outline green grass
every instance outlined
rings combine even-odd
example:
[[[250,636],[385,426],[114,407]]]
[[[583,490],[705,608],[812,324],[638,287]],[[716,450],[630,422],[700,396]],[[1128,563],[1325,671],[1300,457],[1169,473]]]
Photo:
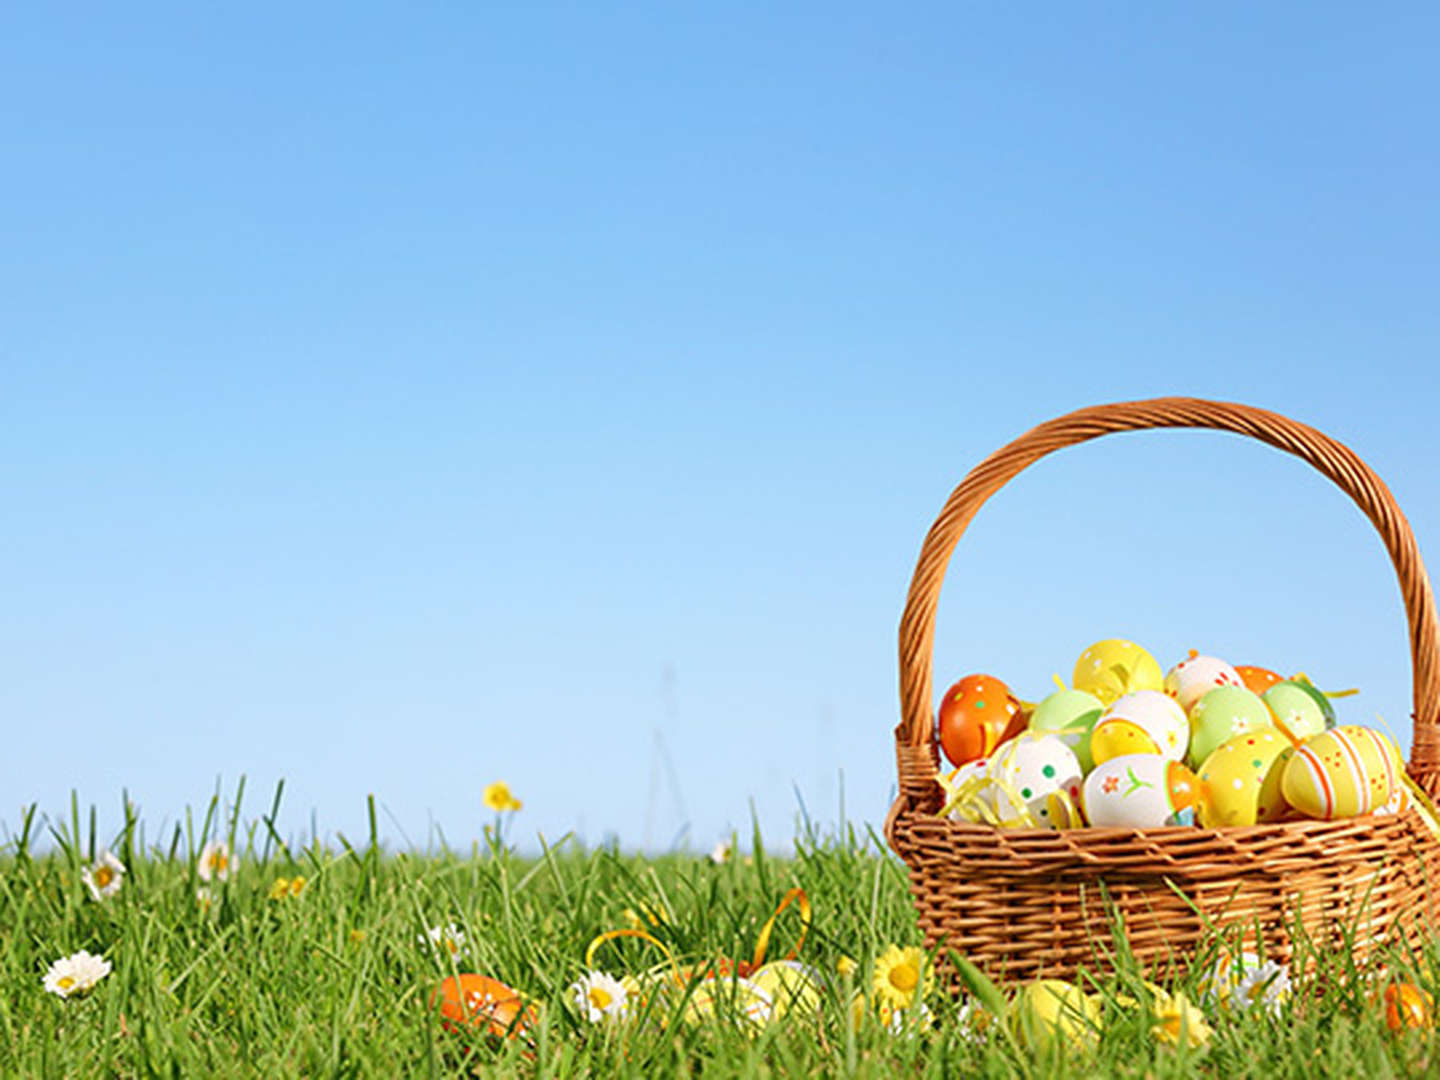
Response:
[[[0,857],[0,1076],[600,1076],[705,1075],[1256,1077],[1417,1076],[1440,1070],[1434,1032],[1388,1033],[1366,976],[1341,949],[1315,954],[1320,983],[1302,985],[1277,1016],[1210,1014],[1215,1036],[1202,1052],[1179,1052],[1155,1041],[1145,1012],[1118,1003],[1140,975],[1131,964],[1086,983],[1105,1003],[1097,1049],[1044,1055],[1017,1048],[997,1025],[978,1038],[957,1021],[955,1002],[934,993],[931,1025],[897,1036],[868,1014],[857,1030],[846,1006],[887,944],[920,944],[904,868],[868,835],[802,832],[793,857],[775,858],[762,849],[719,866],[693,854],[642,858],[557,840],[538,858],[520,858],[493,838],[464,852],[384,853],[370,841],[289,850],[265,823],[222,812],[219,800],[157,843],[145,843],[134,819],[108,844],[85,829],[77,804],[57,823],[28,811]],[[567,987],[582,974],[586,944],[646,905],[662,917],[650,930],[683,959],[749,958],[760,928],[792,886],[805,889],[815,912],[800,958],[825,977],[820,1014],[791,1013],[756,1033],[725,1009],[699,1023],[684,1022],[681,1002],[653,999],[641,1019],[622,1026],[591,1026],[567,1005]],[[490,974],[543,1003],[532,1043],[445,1031],[427,1002],[440,980],[456,969]],[[107,956],[114,971],[83,998],[62,999],[43,990],[42,977],[53,960],[81,949]],[[197,901],[196,854],[207,838],[227,835],[239,856],[238,868],[205,905]],[[108,845],[127,865],[124,887],[108,901],[95,902],[80,881],[83,864]],[[596,965],[616,975],[654,965],[659,952],[643,942],[624,940],[605,945]],[[453,922],[465,931],[470,955],[455,967],[418,940],[427,927]],[[1440,967],[1433,953],[1387,957],[1392,966],[1433,993]],[[782,955],[800,932],[793,906],[778,919],[771,956]],[[275,879],[305,877],[305,890],[280,902],[268,897]],[[1198,969],[1168,981],[1198,1000]],[[842,954],[860,965],[848,980],[836,974]]]

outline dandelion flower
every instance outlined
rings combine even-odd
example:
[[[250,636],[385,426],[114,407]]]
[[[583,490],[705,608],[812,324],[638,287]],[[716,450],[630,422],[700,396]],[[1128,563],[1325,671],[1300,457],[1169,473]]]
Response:
[[[843,978],[853,975],[858,966],[855,960],[847,955],[842,954],[838,959],[836,963],[836,969],[839,976]]]
[[[717,865],[722,865],[728,862],[732,856],[734,847],[733,840],[719,840],[710,853],[709,858],[711,862]]]
[[[295,876],[290,883],[290,894],[292,897],[300,895],[306,887],[307,881],[303,876]]]
[[[282,900],[289,895],[290,885],[289,879],[282,877],[278,877],[274,882],[270,888],[268,898],[272,901],[277,901]]]
[[[82,995],[91,989],[112,971],[111,963],[102,957],[91,954],[87,951],[82,950],[70,956],[59,959],[52,963],[43,980],[44,989],[63,998]]]
[[[437,926],[429,928],[424,934],[419,935],[418,939],[422,944],[426,944],[453,957],[457,960],[468,956],[465,931],[452,922],[443,927]]]
[[[622,1019],[628,1011],[628,991],[622,982],[605,973],[591,970],[570,986],[570,992],[577,1007],[589,1022],[596,1023],[606,1019]]]
[[[197,868],[197,874],[201,880],[208,883],[212,880],[223,882],[229,878],[234,868],[235,861],[231,854],[228,843],[224,841],[210,841],[202,848]]]
[[[1182,1039],[1191,1050],[1206,1046],[1213,1034],[1202,1012],[1190,1002],[1183,992],[1171,995],[1161,991],[1155,995],[1153,1008],[1156,1022],[1151,1029],[1152,1034],[1157,1040],[1170,1045],[1179,1045]]]
[[[86,867],[82,872],[81,878],[95,900],[100,901],[108,898],[118,892],[122,885],[126,867],[115,855],[106,849],[93,865]]]
[[[895,1009],[910,1008],[918,993],[921,997],[929,990],[932,980],[923,950],[918,947],[901,948],[892,944],[876,961],[873,978],[873,986],[877,1002]]]
[[[507,812],[520,811],[523,807],[523,802],[513,796],[507,784],[502,781],[497,781],[485,787],[482,798],[486,806],[498,812]]]

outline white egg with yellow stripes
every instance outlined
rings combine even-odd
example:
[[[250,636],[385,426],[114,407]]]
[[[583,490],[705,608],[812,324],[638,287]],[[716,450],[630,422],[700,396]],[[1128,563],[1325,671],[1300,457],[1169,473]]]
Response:
[[[1403,765],[1393,742],[1379,732],[1362,726],[1342,726],[1322,733],[1304,742],[1286,765],[1282,780],[1282,792],[1287,802],[1299,812],[1309,817],[1327,820],[1365,815],[1389,804],[1402,784]]]

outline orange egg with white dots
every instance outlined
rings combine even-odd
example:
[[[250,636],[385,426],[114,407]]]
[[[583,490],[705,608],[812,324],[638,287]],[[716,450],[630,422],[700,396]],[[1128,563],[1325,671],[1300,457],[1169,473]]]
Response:
[[[1255,694],[1263,696],[1268,689],[1283,680],[1282,676],[1271,670],[1262,667],[1246,665],[1237,665],[1234,669],[1235,673],[1239,675],[1245,687]]]
[[[1024,719],[1018,703],[1004,682],[987,674],[973,674],[963,678],[949,688],[942,699],[938,712],[939,738],[946,756],[955,767],[988,756],[999,744],[1023,729]]]
[[[534,1006],[527,1007],[517,991],[498,980],[477,974],[465,973],[445,978],[431,997],[431,1008],[438,1008],[444,1028],[451,1031],[466,1027],[478,1028],[490,1035],[515,1037],[528,1035],[529,1029],[538,1021]]]

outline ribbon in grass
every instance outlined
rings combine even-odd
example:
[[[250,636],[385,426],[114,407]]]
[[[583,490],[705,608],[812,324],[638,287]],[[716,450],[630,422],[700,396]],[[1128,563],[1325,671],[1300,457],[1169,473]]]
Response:
[[[597,935],[586,948],[585,966],[593,969],[595,954],[602,945],[612,940],[628,937],[642,940],[657,947],[665,956],[665,962],[651,969],[650,974],[668,974],[676,982],[682,984],[697,976],[726,975],[733,973],[745,978],[764,965],[777,921],[782,913],[794,903],[800,916],[800,934],[782,959],[792,960],[797,957],[804,943],[813,919],[812,906],[804,889],[796,887],[786,892],[775,910],[760,929],[751,961],[735,963],[724,958],[701,969],[682,967],[669,947],[646,931],[628,928],[610,930]]]

